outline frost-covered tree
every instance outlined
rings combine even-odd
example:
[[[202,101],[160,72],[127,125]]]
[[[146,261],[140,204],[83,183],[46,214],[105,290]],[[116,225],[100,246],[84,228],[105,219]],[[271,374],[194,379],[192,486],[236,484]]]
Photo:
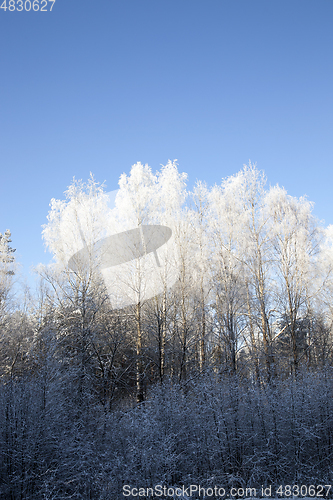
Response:
[[[11,247],[10,244],[12,240],[9,238],[11,238],[11,234],[10,230],[7,229],[4,234],[0,234],[0,262],[5,266],[2,266],[2,272],[4,272],[8,274],[13,274],[13,270],[8,268],[6,267],[14,262],[14,258],[13,254],[16,250]]]
[[[234,176],[223,180],[221,186],[214,186],[209,194],[210,206],[210,229],[214,249],[213,262],[213,275],[215,295],[215,329],[218,341],[215,351],[217,359],[222,357],[231,371],[235,374],[237,367],[237,360],[244,345],[248,347],[255,376],[259,377],[259,358],[260,342],[264,340],[266,364],[269,364],[269,341],[267,327],[267,306],[264,288],[266,281],[267,264],[263,260],[263,250],[264,230],[259,221],[262,216],[262,200],[264,180],[254,167],[250,165]]]
[[[132,166],[129,176],[124,174],[120,177],[119,184],[120,189],[116,199],[116,204],[118,211],[118,215],[124,226],[130,229],[137,228],[141,231],[144,224],[148,224],[154,222],[154,210],[157,200],[155,195],[156,191],[157,178],[152,172],[151,168],[147,165],[142,165],[140,162]],[[142,350],[143,346],[142,311],[142,307],[145,296],[145,290],[147,285],[145,277],[145,267],[140,258],[136,258],[129,264],[132,268],[128,276],[126,285],[132,289],[135,296],[136,342],[136,396],[138,404],[144,400],[144,373],[145,369]]]
[[[11,240],[11,234],[10,230],[6,230],[4,234],[0,234],[0,317],[3,316],[10,290],[12,286],[14,271],[14,255],[13,255],[16,250],[10,246]]]
[[[198,360],[199,370],[202,372],[206,364],[206,360],[207,344],[209,340],[209,330],[207,318],[207,310],[209,306],[209,294],[212,287],[209,279],[210,277],[209,261],[212,256],[210,245],[209,222],[209,206],[208,197],[209,191],[206,184],[198,181],[196,184],[192,193],[190,193],[192,203],[192,207],[189,213],[193,235],[193,242],[196,248],[191,259],[195,278],[197,285],[195,295],[197,322],[197,331],[198,329],[196,344],[198,352]]]
[[[239,202],[243,207],[244,214],[243,237],[242,244],[245,257],[244,262],[248,278],[248,283],[253,297],[252,304],[256,306],[256,311],[251,319],[257,321],[263,345],[267,380],[271,379],[274,362],[270,322],[274,309],[271,290],[272,283],[271,278],[272,269],[271,254],[271,236],[269,228],[270,216],[267,212],[265,204],[265,189],[266,179],[263,173],[250,163],[249,166],[245,166],[242,172],[236,176],[236,181],[239,185],[239,192],[238,196]]]
[[[74,181],[66,192],[66,200],[52,200],[47,224],[43,227],[43,235],[46,245],[53,254],[56,261],[50,266],[39,267],[39,271],[44,280],[49,286],[48,298],[54,305],[53,323],[52,328],[56,329],[59,348],[65,358],[69,368],[73,373],[80,401],[84,402],[86,398],[85,389],[92,390],[95,373],[96,353],[95,346],[98,335],[98,325],[97,318],[104,313],[108,298],[99,269],[99,255],[96,249],[96,242],[106,234],[106,223],[109,212],[107,204],[108,199],[102,186],[98,185],[92,176],[86,184],[81,181]]]
[[[154,312],[156,328],[154,329],[157,346],[158,357],[157,362],[160,379],[162,382],[166,373],[166,368],[174,370],[174,365],[170,366],[170,359],[167,367],[166,348],[171,356],[175,356],[174,350],[171,345],[175,346],[175,333],[172,329],[172,294],[167,290],[179,280],[179,254],[176,248],[180,225],[184,217],[184,203],[187,197],[186,184],[187,175],[178,171],[178,167],[176,161],[172,162],[169,160],[167,164],[157,173],[158,179],[158,194],[157,213],[160,223],[168,227],[172,230],[174,248],[170,248],[163,261],[156,270],[159,276],[159,279],[162,284],[162,293],[155,297],[154,304]]]
[[[141,231],[145,225],[161,225],[171,229],[172,235],[170,242],[162,251],[162,258],[150,256],[144,259],[136,258],[129,265],[129,271],[127,277],[127,283],[124,283],[125,275],[122,276],[123,283],[130,287],[135,298],[137,372],[136,377],[138,402],[143,401],[143,375],[146,369],[143,353],[144,336],[143,331],[143,307],[149,297],[154,301],[149,305],[155,309],[156,327],[154,336],[157,343],[157,363],[160,381],[164,379],[165,367],[165,351],[167,331],[167,289],[173,285],[178,276],[178,257],[172,244],[177,238],[177,230],[182,219],[182,205],[186,196],[185,174],[179,173],[175,162],[170,162],[154,174],[149,166],[138,163],[132,166],[129,176],[123,174],[120,178],[119,184],[120,188],[116,198],[116,211],[118,219],[125,228],[137,228]],[[150,282],[154,283],[156,291],[154,300],[148,293]]]
[[[312,213],[312,205],[304,198],[297,199],[288,195],[283,188],[276,186],[269,190],[266,196],[267,209],[271,217],[270,222],[273,264],[276,270],[275,280],[277,305],[281,317],[285,317],[285,323],[283,327],[290,338],[292,358],[292,368],[296,373],[302,353],[301,344],[303,342],[303,352],[308,340],[305,330],[300,329],[300,320],[306,317],[308,308],[312,298],[316,297],[322,287],[324,276],[318,272],[317,256],[320,248],[321,232],[317,222]]]
[[[0,372],[9,374],[19,358],[21,352],[18,340],[22,335],[17,331],[17,324],[12,315],[14,312],[12,290],[13,292],[13,280],[15,264],[14,254],[15,250],[10,246],[11,240],[11,234],[10,230],[6,230],[4,234],[0,234],[0,333],[1,361]],[[15,331],[11,331],[13,327]]]

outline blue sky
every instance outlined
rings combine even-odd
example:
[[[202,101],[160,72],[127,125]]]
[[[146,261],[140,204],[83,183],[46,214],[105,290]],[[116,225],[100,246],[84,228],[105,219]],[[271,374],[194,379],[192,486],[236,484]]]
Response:
[[[87,180],[91,171],[99,182],[105,181],[109,191],[117,188],[119,176],[137,162],[147,163],[155,170],[170,159],[178,159],[179,169],[188,173],[190,187],[199,179],[211,185],[240,170],[249,159],[265,172],[270,184],[280,183],[293,196],[307,195],[315,204],[314,214],[328,224],[333,224],[333,0],[56,0],[52,12],[0,12],[0,233],[10,228],[14,247],[24,275],[28,277],[30,265],[49,262],[51,255],[44,252],[40,226],[45,223],[51,198],[63,198],[63,193],[74,177]]]

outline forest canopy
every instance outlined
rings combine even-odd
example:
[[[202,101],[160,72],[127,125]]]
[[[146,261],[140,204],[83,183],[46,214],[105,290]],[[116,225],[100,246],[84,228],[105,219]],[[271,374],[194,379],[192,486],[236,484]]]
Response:
[[[333,227],[324,227],[313,214],[313,204],[304,197],[292,197],[282,186],[268,186],[264,173],[251,164],[211,188],[199,180],[191,191],[187,187],[187,175],[179,171],[176,161],[170,161],[157,172],[140,163],[133,165],[129,175],[121,175],[114,206],[110,206],[106,188],[92,177],[86,182],[73,180],[62,200],[51,200],[48,220],[42,232],[45,243],[54,256],[53,264],[37,267],[40,280],[38,293],[27,296],[24,306],[16,307],[12,292],[15,261],[9,231],[0,236],[0,379],[1,445],[5,452],[0,471],[4,498],[108,498],[119,493],[124,481],[142,480],[142,487],[164,480],[167,484],[182,484],[191,477],[209,484],[209,477],[219,477],[223,483],[245,485],[303,478],[329,481],[332,431],[332,357]],[[102,269],[96,244],[108,236],[148,226],[164,226],[173,231],[169,251],[154,250],[149,257],[155,272],[147,278],[147,255],[136,256],[118,275]],[[117,306],[116,297],[123,292],[132,298],[121,307]],[[145,293],[154,279],[158,292],[154,295]],[[73,266],[70,257],[85,254]],[[312,448],[316,447],[320,461],[313,458]],[[196,459],[184,460],[193,453]]]

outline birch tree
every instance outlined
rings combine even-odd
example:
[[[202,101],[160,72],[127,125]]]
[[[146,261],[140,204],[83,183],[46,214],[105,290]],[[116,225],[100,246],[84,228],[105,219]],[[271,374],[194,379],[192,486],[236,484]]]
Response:
[[[176,160],[172,162],[169,160],[167,164],[162,167],[158,174],[158,202],[156,208],[158,218],[160,223],[170,228],[173,235],[172,246],[157,271],[160,280],[163,285],[163,290],[159,297],[155,296],[157,329],[158,354],[158,366],[161,382],[164,379],[166,367],[166,356],[167,328],[171,318],[168,319],[168,313],[171,313],[172,307],[171,300],[172,294],[169,293],[168,289],[173,286],[179,278],[179,254],[176,247],[178,230],[181,223],[184,217],[184,203],[187,197],[186,184],[187,174],[179,172]],[[169,332],[169,339],[175,335]],[[168,331],[171,332],[171,326]]]
[[[244,299],[245,269],[243,262],[243,252],[241,242],[245,236],[242,235],[245,215],[241,204],[238,198],[238,189],[236,179],[231,183],[225,179],[220,186],[214,186],[209,194],[209,228],[213,252],[210,272],[214,293],[215,329],[217,336],[217,344],[216,348],[217,358],[220,362],[224,361],[225,366],[219,369],[223,371],[227,370],[236,373],[237,367],[237,357],[242,339]]]
[[[272,276],[271,239],[269,222],[270,216],[266,209],[265,202],[265,189],[266,179],[263,172],[257,170],[255,166],[250,163],[242,171],[229,181],[231,185],[235,183],[237,191],[236,198],[244,213],[243,232],[244,238],[239,237],[243,248],[244,262],[248,279],[247,285],[253,294],[252,304],[257,306],[257,312],[251,314],[251,321],[255,318],[261,334],[264,352],[264,361],[266,369],[266,377],[269,382],[273,374],[274,362],[270,321],[274,314],[274,306],[272,302]]]
[[[174,249],[174,240],[178,222],[181,218],[181,206],[186,195],[185,190],[185,184],[186,176],[178,172],[176,162],[169,162],[154,174],[149,166],[138,163],[133,166],[129,176],[122,175],[119,182],[120,189],[116,199],[117,217],[128,227],[141,229],[150,225],[163,225],[171,230],[172,236],[169,244],[159,251],[160,258],[155,254],[156,265],[152,266],[147,256],[143,259],[134,259],[131,265],[132,272],[128,273],[128,283],[134,292],[135,300],[137,371],[137,401],[141,402],[143,398],[143,374],[144,370],[143,361],[143,304],[148,299],[152,299],[154,303],[157,322],[158,364],[159,378],[163,380],[165,368],[166,322],[168,288],[173,285],[178,275],[177,266],[177,256]],[[155,288],[154,299],[148,291],[152,281]],[[151,303],[146,307],[152,307]]]
[[[152,172],[151,168],[147,165],[142,165],[140,162],[132,166],[129,176],[122,174],[119,181],[120,190],[116,200],[119,217],[127,227],[142,229],[142,225],[154,222],[154,200],[156,204],[156,191],[157,177]],[[133,260],[134,271],[128,278],[128,285],[132,288],[136,298],[135,312],[136,328],[136,398],[138,403],[142,402],[144,398],[144,376],[143,347],[142,308],[145,295],[146,282],[144,265],[139,257],[138,258]]]
[[[198,296],[194,298],[197,300],[198,336],[197,342],[199,349],[198,363],[200,372],[202,372],[206,364],[208,330],[207,319],[207,311],[211,286],[209,282],[210,273],[209,266],[209,261],[211,257],[211,253],[209,237],[209,206],[208,199],[209,191],[207,187],[204,183],[198,181],[195,186],[193,192],[190,193],[192,205],[189,215],[191,222],[196,250],[192,255],[194,270],[194,276],[197,283],[197,289],[194,293]]]
[[[81,181],[74,181],[66,192],[66,200],[52,200],[47,224],[43,227],[43,235],[46,245],[53,254],[55,259],[54,264],[48,267],[40,267],[39,271],[44,280],[48,283],[53,293],[50,297],[55,303],[59,344],[77,369],[76,377],[79,397],[84,401],[84,388],[92,377],[91,362],[93,358],[93,340],[96,322],[96,318],[107,300],[107,296],[99,270],[99,255],[95,244],[106,234],[108,209],[107,204],[107,199],[102,186],[98,186],[92,176],[86,184]]]
[[[284,189],[276,186],[267,193],[266,201],[271,217],[271,231],[275,264],[277,269],[276,279],[280,288],[279,293],[279,305],[282,309],[281,313],[285,315],[287,323],[286,327],[291,339],[292,362],[293,372],[297,372],[299,361],[301,355],[298,334],[298,324],[302,316],[305,317],[307,308],[311,298],[318,290],[316,290],[317,272],[316,256],[319,252],[320,238],[320,232],[317,222],[311,213],[312,205],[304,198],[297,199],[288,195]]]

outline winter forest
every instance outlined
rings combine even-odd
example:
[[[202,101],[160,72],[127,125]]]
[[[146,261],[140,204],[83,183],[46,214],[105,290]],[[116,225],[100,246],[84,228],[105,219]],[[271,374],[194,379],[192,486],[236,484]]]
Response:
[[[106,187],[91,177],[86,182],[73,180],[62,200],[51,200],[50,209],[42,234],[46,247],[53,253],[53,264],[36,268],[39,279],[38,292],[15,293],[15,235],[8,230],[0,236],[0,496],[1,500],[123,499],[123,485],[139,488],[191,485],[256,488],[267,485],[329,485],[333,480],[333,302],[333,226],[326,227],[313,216],[313,204],[305,198],[295,198],[278,185],[270,187],[263,172],[250,163],[239,172],[211,188],[199,180],[191,192],[187,187],[187,174],[180,172],[177,163],[170,161],[155,174],[148,165],[134,164],[129,175],[121,174],[114,206],[109,205]],[[163,225],[172,231],[171,245],[134,258],[121,267],[120,273],[101,267],[101,239],[141,227]],[[121,308],[116,301],[127,293]],[[147,275],[146,262],[153,268]]]

